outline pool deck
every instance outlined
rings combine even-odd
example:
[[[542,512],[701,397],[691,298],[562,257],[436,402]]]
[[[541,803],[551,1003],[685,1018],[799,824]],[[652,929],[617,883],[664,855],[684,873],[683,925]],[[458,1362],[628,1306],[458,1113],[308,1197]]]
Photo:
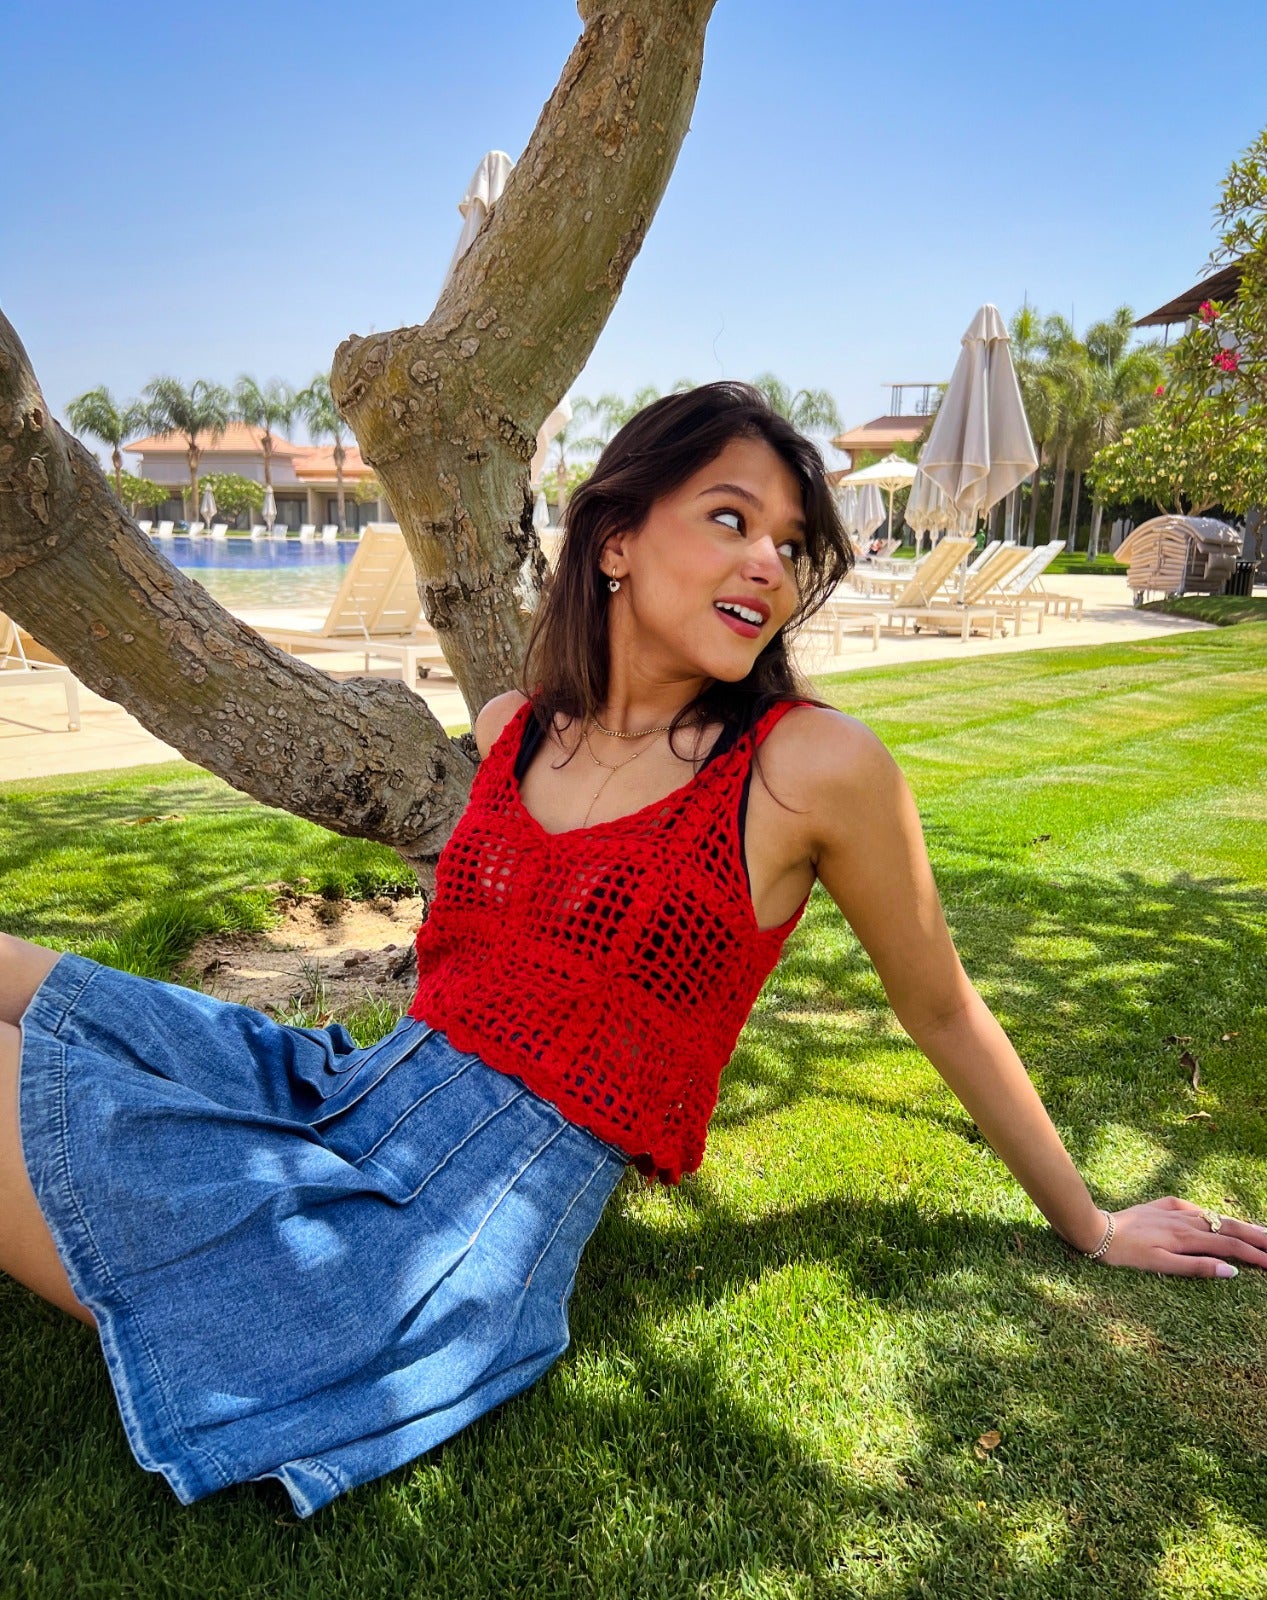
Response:
[[[1202,629],[1207,625],[1132,608],[1125,577],[1061,576],[1049,584],[1053,591],[1083,597],[1084,613],[1080,623],[1048,615],[1041,636],[1030,619],[1021,632],[992,640],[922,633],[917,636],[881,635],[879,650],[873,650],[870,636],[857,630],[846,633],[840,654],[831,654],[831,639],[810,633],[797,643],[797,657],[803,671],[812,676],[923,661],[975,658],[1030,650],[1122,642]],[[121,707],[80,686],[82,728],[74,733],[66,729],[65,696],[60,684],[35,682],[18,688],[9,684],[0,698],[0,782],[152,764],[180,758],[181,753],[153,736]],[[454,730],[468,725],[469,713],[455,684],[449,679],[426,679],[417,688],[442,725]],[[320,627],[326,609],[242,608],[235,613],[248,623],[298,629]],[[317,652],[306,658],[338,678],[365,674],[360,653]],[[398,676],[386,663],[377,676]]]

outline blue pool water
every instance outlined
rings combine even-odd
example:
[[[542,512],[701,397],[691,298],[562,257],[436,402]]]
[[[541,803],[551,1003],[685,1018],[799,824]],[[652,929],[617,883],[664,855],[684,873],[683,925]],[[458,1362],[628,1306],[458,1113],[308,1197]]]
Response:
[[[326,606],[334,599],[345,566],[357,549],[356,540],[343,540],[330,544],[233,538],[215,541],[205,538],[192,539],[177,537],[155,545],[176,566],[199,581],[222,604],[233,610],[268,607],[308,608]]]
[[[301,543],[297,540],[252,540],[244,538],[211,539],[200,537],[194,540],[177,536],[158,545],[181,570],[196,573],[205,570],[221,570],[285,572],[318,568],[337,568],[350,560],[357,547],[356,540],[341,540],[335,543]]]

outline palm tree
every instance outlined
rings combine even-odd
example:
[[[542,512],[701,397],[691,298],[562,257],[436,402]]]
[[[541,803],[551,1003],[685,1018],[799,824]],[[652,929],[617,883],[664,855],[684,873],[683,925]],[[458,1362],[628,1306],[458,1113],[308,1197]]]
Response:
[[[1132,308],[1120,305],[1110,317],[1088,329],[1085,340],[1090,377],[1079,466],[1085,469],[1096,452],[1142,422],[1154,404],[1155,391],[1165,369],[1160,348],[1155,341],[1130,350],[1134,321]],[[1087,559],[1090,563],[1097,558],[1104,505],[1097,500],[1093,504]],[[1077,493],[1075,486],[1075,519]]]
[[[1042,332],[1043,362],[1040,376],[1049,409],[1047,439],[1056,451],[1049,537],[1058,538],[1070,452],[1076,441],[1089,385],[1085,347],[1078,341],[1071,326],[1063,317],[1053,314],[1044,318]]]
[[[1026,302],[1014,315],[1009,326],[1013,364],[1035,446],[1037,464],[1030,480],[1030,502],[1025,544],[1033,547],[1046,443],[1054,428],[1054,391],[1043,375],[1043,321],[1037,310]]]
[[[231,419],[232,399],[225,387],[200,379],[196,380],[186,389],[176,378],[160,377],[146,386],[143,392],[147,400],[145,424],[157,433],[180,433],[186,440],[190,482],[191,519],[198,513],[198,470],[202,448],[222,435]]]
[[[329,438],[333,444],[332,452],[337,482],[337,519],[339,532],[343,532],[345,523],[345,503],[344,466],[346,451],[343,442],[347,427],[333,399],[327,374],[317,373],[307,387],[295,397],[295,408],[304,419],[314,443]]]
[[[275,430],[289,430],[293,425],[298,408],[296,395],[289,386],[277,380],[270,380],[263,388],[250,376],[242,375],[233,392],[233,413],[239,421],[260,430],[266,496],[272,485],[272,458]]]
[[[88,435],[111,448],[116,497],[122,500],[122,442],[146,427],[146,408],[138,401],[130,401],[122,405],[116,403],[108,388],[102,386],[86,392],[70,401],[67,407],[67,416],[73,431],[78,435]]]
[[[660,391],[653,385],[645,385],[636,390],[632,398],[628,399],[613,393],[602,394],[591,406],[591,415],[598,425],[597,433],[590,439],[576,441],[578,446],[595,445],[600,449],[638,412],[661,397]]]
[[[571,398],[572,418],[558,429],[550,441],[550,448],[554,453],[554,469],[557,488],[557,509],[560,517],[565,510],[569,495],[568,474],[568,454],[578,452],[584,457],[601,450],[606,441],[600,435],[583,431],[603,417],[602,402],[593,402],[582,395]],[[608,395],[605,400],[614,399]]]
[[[827,391],[802,389],[794,392],[774,374],[766,372],[753,379],[754,387],[762,391],[775,411],[803,433],[825,432],[836,433],[843,427],[833,396]]]

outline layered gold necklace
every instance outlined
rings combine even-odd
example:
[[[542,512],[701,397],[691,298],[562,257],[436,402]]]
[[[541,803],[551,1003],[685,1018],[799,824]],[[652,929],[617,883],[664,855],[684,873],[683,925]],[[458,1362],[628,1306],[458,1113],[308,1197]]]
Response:
[[[606,774],[597,787],[581,824],[582,829],[587,826],[595,805],[613,776],[639,758],[655,742],[653,737],[669,731],[670,724],[642,730],[636,733],[624,733],[608,729],[594,719],[598,730],[609,737],[621,739],[649,739],[652,743],[645,744],[626,760],[615,764],[605,762],[596,755],[591,743],[588,723],[582,728],[582,738],[591,761],[598,767],[604,769]]]

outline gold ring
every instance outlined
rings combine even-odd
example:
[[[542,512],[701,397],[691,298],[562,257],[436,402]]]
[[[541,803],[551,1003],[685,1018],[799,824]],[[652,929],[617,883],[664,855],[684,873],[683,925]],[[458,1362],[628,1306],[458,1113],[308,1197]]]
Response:
[[[1203,1208],[1202,1213],[1209,1224],[1210,1228],[1213,1233],[1217,1233],[1221,1230],[1223,1223],[1223,1219],[1215,1210]]]

